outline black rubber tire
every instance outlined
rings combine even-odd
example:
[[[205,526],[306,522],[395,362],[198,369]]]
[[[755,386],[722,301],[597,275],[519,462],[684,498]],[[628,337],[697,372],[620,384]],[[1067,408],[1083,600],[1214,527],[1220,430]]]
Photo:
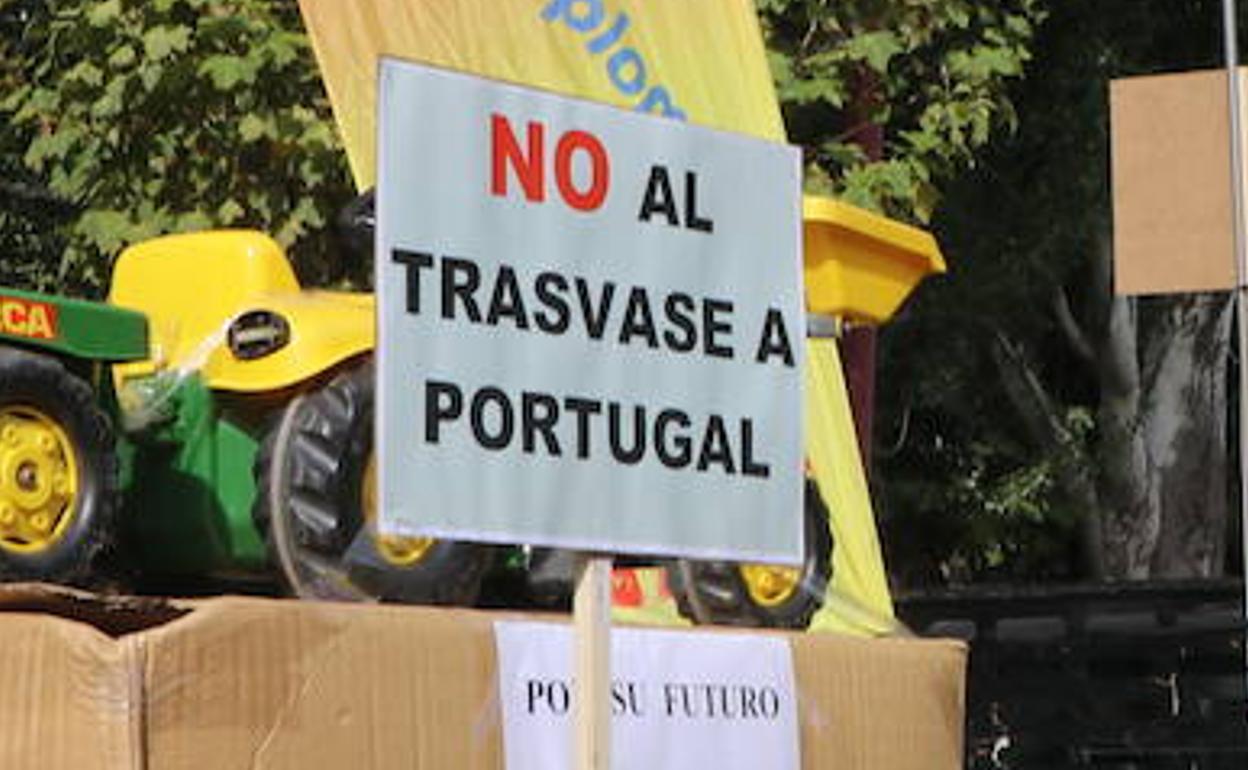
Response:
[[[834,547],[826,508],[815,484],[807,481],[805,493],[805,555],[798,588],[788,600],[775,606],[760,605],[751,599],[739,563],[726,561],[706,561],[678,560],[667,567],[668,582],[681,614],[696,623],[750,627],[805,628],[822,604],[832,576],[832,552]]]
[[[0,545],[0,580],[29,580],[85,585],[102,576],[98,573],[104,558],[115,549],[117,533],[119,467],[111,422],[97,405],[94,392],[88,383],[68,370],[54,357],[0,346],[0,408],[23,407],[35,410],[59,427],[69,442],[77,472],[79,490],[70,512],[71,522],[61,538],[42,551],[27,553],[11,550]]]
[[[257,496],[253,513],[258,529],[264,534],[273,560],[293,594],[307,598],[472,606],[478,597],[482,578],[493,558],[494,548],[473,543],[438,540],[416,564],[398,568],[382,558],[366,526],[360,494],[366,465],[373,446],[374,366],[368,362],[340,373],[321,389],[297,397],[287,407],[260,447],[255,466]]]

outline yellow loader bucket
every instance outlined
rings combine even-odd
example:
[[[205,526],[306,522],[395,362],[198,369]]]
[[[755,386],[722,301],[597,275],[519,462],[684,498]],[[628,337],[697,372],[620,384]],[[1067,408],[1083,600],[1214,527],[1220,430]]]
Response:
[[[931,274],[945,272],[946,267],[934,237],[928,232],[829,198],[805,196],[803,203],[804,260],[807,308],[811,312],[869,324],[878,324],[890,318],[921,279]]]

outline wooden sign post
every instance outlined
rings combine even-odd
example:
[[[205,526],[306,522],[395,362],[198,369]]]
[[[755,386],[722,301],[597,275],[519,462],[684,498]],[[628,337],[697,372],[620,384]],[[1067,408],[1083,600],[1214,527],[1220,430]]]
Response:
[[[611,750],[611,717],[610,706],[611,673],[610,664],[611,557],[598,554],[584,554],[579,562],[573,604],[575,639],[575,679],[573,704],[575,731],[575,767],[579,770],[609,770]]]

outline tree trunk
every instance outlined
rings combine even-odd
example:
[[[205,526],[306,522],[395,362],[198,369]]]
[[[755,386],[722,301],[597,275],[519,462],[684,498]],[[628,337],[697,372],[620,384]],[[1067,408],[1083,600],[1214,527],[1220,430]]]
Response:
[[[1066,304],[1059,302],[1059,320],[1077,351],[1094,366],[1099,387],[1094,486],[1089,476],[1065,467],[1059,477],[1070,499],[1085,508],[1085,546],[1091,557],[1090,573],[1095,577],[1117,580],[1219,576],[1223,571],[1228,510],[1227,381],[1232,314],[1229,295],[1184,295],[1138,299],[1114,296],[1111,284],[1111,250],[1105,237],[1093,264],[1092,296],[1099,298],[1099,319],[1089,336],[1075,323]],[[1021,355],[998,355],[1007,391],[1044,450],[1083,463],[1078,451],[1067,446],[1068,438],[1038,380],[1029,372]],[[998,340],[997,350],[1008,353],[1011,347]]]
[[[1096,288],[1109,304],[1099,343],[1096,364],[1099,386],[1097,457],[1101,472],[1098,489],[1102,512],[1102,561],[1104,576],[1111,579],[1214,576],[1222,573],[1227,509],[1226,380],[1231,314],[1227,295],[1195,295],[1134,299],[1113,296],[1103,271]]]
[[[1161,348],[1144,360],[1157,360],[1144,416],[1147,427],[1147,441],[1154,466],[1161,505],[1160,535],[1151,565],[1151,575],[1177,578],[1218,576],[1223,570],[1228,509],[1227,394],[1228,355],[1232,315],[1229,295],[1200,295],[1167,299],[1166,312],[1146,344]]]
[[[1098,495],[1102,508],[1100,516],[1101,576],[1110,579],[1143,579],[1148,577],[1152,556],[1160,530],[1160,507],[1151,460],[1142,430],[1140,407],[1142,400],[1138,345],[1139,323],[1136,300],[1113,295],[1109,278],[1110,258],[1108,244],[1103,244],[1102,254],[1098,255],[1096,291],[1109,302],[1102,334],[1095,346],[1098,354],[1095,363],[1100,393],[1096,421],[1099,437],[1094,455],[1100,467]]]

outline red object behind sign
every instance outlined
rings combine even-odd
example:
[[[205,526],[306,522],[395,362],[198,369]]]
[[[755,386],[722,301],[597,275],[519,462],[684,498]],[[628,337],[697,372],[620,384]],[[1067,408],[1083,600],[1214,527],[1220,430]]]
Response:
[[[52,340],[58,337],[57,308],[51,304],[6,296],[0,296],[0,333],[26,338]]]

